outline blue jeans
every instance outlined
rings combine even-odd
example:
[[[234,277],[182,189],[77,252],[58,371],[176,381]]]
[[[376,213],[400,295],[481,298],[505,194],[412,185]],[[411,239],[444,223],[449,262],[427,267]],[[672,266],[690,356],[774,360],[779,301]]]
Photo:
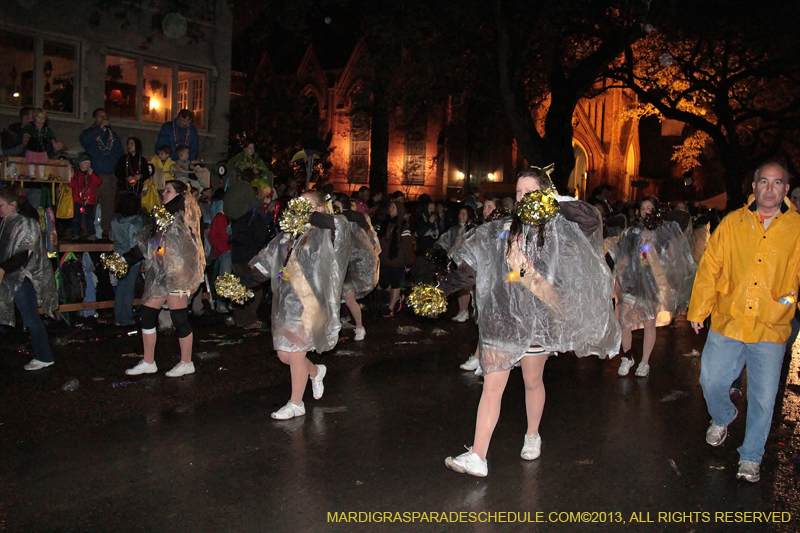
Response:
[[[141,262],[129,266],[129,274],[122,279],[118,279],[114,300],[114,309],[115,323],[121,325],[130,325],[134,323],[133,318],[133,305],[135,285],[138,278]]]
[[[791,333],[789,338],[786,344],[786,349],[791,352],[793,346],[800,332],[800,322],[796,317],[791,320]],[[743,371],[733,383],[730,388],[738,389],[740,392],[742,389]]]
[[[14,302],[22,317],[24,325],[29,329],[35,359],[44,362],[53,362],[53,353],[49,343],[46,329],[38,312],[38,308],[37,293],[30,279],[26,278],[20,288],[14,296]]]
[[[742,446],[738,448],[740,460],[754,462],[760,465],[771,424],[774,405],[779,385],[783,359],[786,347],[784,343],[761,342],[757,343],[744,343],[724,336],[710,330],[702,353],[700,381],[709,413],[715,425],[725,426],[733,422],[735,408],[730,398],[729,391],[732,382],[741,372],[746,363],[748,371],[748,403],[745,436]]]
[[[80,237],[81,222],[83,219],[88,237],[94,235],[94,222],[96,205],[86,205],[74,202],[74,213],[72,221],[72,234],[73,238]]]

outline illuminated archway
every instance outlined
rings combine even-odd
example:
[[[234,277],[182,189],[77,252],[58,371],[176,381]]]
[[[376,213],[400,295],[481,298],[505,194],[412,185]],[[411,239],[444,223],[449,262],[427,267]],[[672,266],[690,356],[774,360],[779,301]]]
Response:
[[[586,186],[588,167],[588,158],[586,150],[580,142],[575,139],[572,140],[575,160],[575,165],[570,175],[568,183],[568,189],[576,191],[580,198],[585,198],[586,194]]]

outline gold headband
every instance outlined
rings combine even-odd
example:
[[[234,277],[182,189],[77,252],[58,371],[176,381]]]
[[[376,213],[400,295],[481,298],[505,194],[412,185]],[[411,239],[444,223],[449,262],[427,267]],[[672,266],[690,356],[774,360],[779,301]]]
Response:
[[[531,168],[537,170],[544,172],[549,178],[550,176],[554,170],[554,163],[551,163],[551,164],[545,167],[541,167],[533,166],[532,164]]]

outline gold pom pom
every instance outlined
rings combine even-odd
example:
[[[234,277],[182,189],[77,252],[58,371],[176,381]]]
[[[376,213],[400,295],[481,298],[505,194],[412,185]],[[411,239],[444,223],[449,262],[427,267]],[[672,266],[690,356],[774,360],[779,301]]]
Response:
[[[524,195],[517,206],[516,213],[524,224],[529,225],[543,225],[550,221],[559,211],[559,203],[552,190],[531,191]]]
[[[128,273],[129,267],[126,261],[117,252],[109,254],[104,253],[100,255],[101,261],[105,268],[114,274],[117,279],[123,279]]]
[[[413,288],[408,300],[410,306],[415,313],[424,317],[433,318],[445,312],[447,308],[447,300],[444,292],[440,289],[429,284],[419,284]]]
[[[162,205],[156,208],[153,212],[154,219],[157,225],[162,231],[166,231],[170,227],[174,221],[174,216]]]
[[[215,283],[215,288],[218,296],[228,299],[240,305],[254,296],[254,293],[246,288],[241,282],[239,278],[232,274],[224,274],[217,277]]]
[[[290,200],[280,220],[280,226],[282,230],[290,233],[295,237],[300,236],[306,229],[310,215],[314,209],[312,204],[308,199],[301,197]]]

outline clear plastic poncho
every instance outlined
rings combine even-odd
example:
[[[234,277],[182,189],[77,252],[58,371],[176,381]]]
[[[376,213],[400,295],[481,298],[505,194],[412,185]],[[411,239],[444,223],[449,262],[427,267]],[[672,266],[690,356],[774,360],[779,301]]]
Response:
[[[621,236],[618,245],[618,257],[615,268],[618,291],[617,312],[621,328],[642,329],[644,321],[656,319],[656,326],[668,325],[674,316],[688,305],[696,268],[689,243],[677,223],[672,221],[666,221],[654,230],[647,230],[640,224],[627,229]]]
[[[18,213],[13,213],[0,221],[0,264],[16,254],[26,250],[31,253],[24,267],[12,273],[4,275],[0,288],[0,324],[11,326],[15,326],[15,310],[14,297],[26,278],[30,279],[36,291],[38,304],[50,318],[58,308],[58,296],[54,274],[45,247],[39,222]]]
[[[139,245],[143,252],[145,260],[145,285],[142,302],[165,298],[171,293],[177,292],[183,295],[192,295],[204,280],[204,273],[206,265],[200,226],[201,214],[199,207],[191,194],[184,194],[185,208],[174,214],[174,222],[164,231],[158,228],[155,235],[148,231],[146,238]]]
[[[467,264],[476,271],[476,303],[478,310],[480,361],[479,374],[508,370],[514,367],[529,346],[542,346],[545,351],[562,352],[574,351],[579,357],[591,355],[613,356],[618,353],[621,337],[612,306],[613,278],[603,258],[575,223],[566,220],[561,214],[557,215],[545,225],[544,246],[538,247],[537,227],[524,226],[523,235],[533,236],[531,243],[524,251],[515,243],[508,254],[507,240],[512,219],[506,218],[487,223],[468,233],[451,255],[456,264]]]
[[[462,224],[458,224],[448,229],[433,245],[443,249],[450,256],[451,251],[461,243],[467,230],[466,225]]]
[[[381,250],[379,240],[370,222],[368,217],[364,217],[368,225],[367,231],[355,222],[350,221],[352,240],[352,250],[342,290],[343,295],[353,291],[356,300],[362,298],[374,289],[378,282],[380,265],[379,257]]]
[[[334,215],[335,229],[333,242],[330,230],[318,228],[313,226],[295,239],[290,233],[283,232],[276,237],[250,262],[250,266],[270,278],[273,295],[272,304],[272,321],[273,344],[275,350],[295,352],[315,351],[321,353],[332,349],[336,345],[341,326],[339,315],[343,284],[353,246],[350,222],[341,215]]]

